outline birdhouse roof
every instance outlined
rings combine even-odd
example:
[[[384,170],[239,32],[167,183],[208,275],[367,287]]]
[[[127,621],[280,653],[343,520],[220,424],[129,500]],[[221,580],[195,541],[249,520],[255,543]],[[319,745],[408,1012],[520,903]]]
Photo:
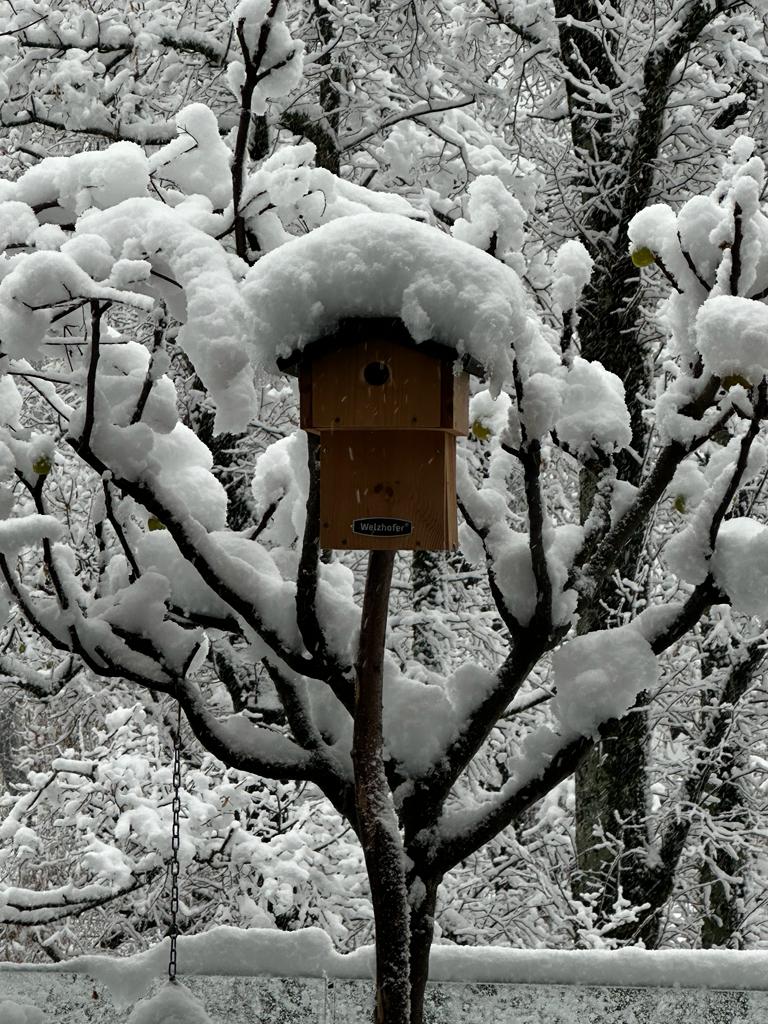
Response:
[[[541,334],[536,320],[528,314],[525,291],[515,271],[479,249],[430,226],[395,214],[365,214],[337,219],[264,255],[246,276],[242,292],[250,315],[254,362],[269,372],[293,365],[304,350],[339,331],[339,325],[352,318],[390,318],[402,323],[401,341],[406,344],[427,345],[433,352],[465,358],[470,372],[484,373],[494,391],[511,381],[514,357],[533,369],[550,370],[560,359]]]

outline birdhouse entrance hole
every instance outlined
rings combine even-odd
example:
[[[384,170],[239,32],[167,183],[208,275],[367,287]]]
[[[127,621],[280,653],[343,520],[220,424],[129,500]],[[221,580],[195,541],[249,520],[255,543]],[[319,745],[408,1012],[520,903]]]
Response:
[[[363,376],[366,383],[371,386],[381,386],[387,383],[390,378],[390,370],[386,363],[378,362],[370,362],[365,368],[363,372]]]

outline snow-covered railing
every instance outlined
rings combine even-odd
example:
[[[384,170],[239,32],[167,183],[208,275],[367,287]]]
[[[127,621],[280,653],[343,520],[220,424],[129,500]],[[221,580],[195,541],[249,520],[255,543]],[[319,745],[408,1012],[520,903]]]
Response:
[[[768,1017],[768,952],[725,951],[562,951],[436,946],[433,951],[427,1020],[432,1024],[483,1024],[494,1021],[516,1024],[533,1021],[628,1022],[635,1024],[678,1024],[680,1019],[705,1024],[762,1024]],[[185,985],[202,1000],[213,1020],[236,1024],[367,1024],[370,1018],[372,956],[369,947],[348,955],[335,953],[327,936],[315,928],[293,933],[219,928],[208,934],[179,940],[180,970]],[[163,978],[167,952],[165,944],[127,959],[87,956],[55,965],[0,964],[0,1023],[16,1024],[14,1005],[28,1004],[44,1014],[28,1020],[48,1024],[123,1024],[132,1005]]]

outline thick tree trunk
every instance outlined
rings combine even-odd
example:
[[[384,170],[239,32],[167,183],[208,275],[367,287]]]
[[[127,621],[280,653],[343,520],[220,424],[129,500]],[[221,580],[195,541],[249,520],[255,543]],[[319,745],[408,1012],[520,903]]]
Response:
[[[738,850],[713,840],[705,849],[710,859],[701,868],[700,879],[705,888],[704,912],[700,939],[702,948],[722,947],[740,949],[744,946],[742,933],[744,889],[743,871],[745,866]],[[733,749],[728,746],[723,752],[720,763],[720,774],[725,780],[721,784],[710,787],[710,814],[732,826],[744,825],[745,811],[743,799],[738,782],[731,778],[737,764]]]
[[[413,552],[411,581],[413,596],[413,611],[417,612],[434,607],[439,601],[439,589],[442,565],[442,555],[435,551],[417,550]],[[434,630],[424,623],[417,622],[413,629],[413,654],[417,661],[430,670],[437,670],[439,663],[439,645]]]
[[[727,824],[732,831],[734,841],[718,843],[715,837],[704,843],[705,860],[700,870],[700,880],[704,892],[702,926],[700,939],[702,948],[724,947],[731,948],[743,948],[741,930],[743,915],[744,884],[743,875],[745,864],[738,847],[738,835],[747,825],[747,813],[739,780],[745,759],[738,746],[739,729],[728,729],[717,760],[717,769],[706,788],[706,802],[709,815],[717,823]],[[702,673],[704,678],[728,667],[729,646],[710,643],[705,646],[702,659]],[[735,686],[727,696],[742,697]]]
[[[411,915],[410,922],[410,948],[411,1024],[423,1024],[424,1002],[428,977],[430,952],[434,931],[434,917],[439,880],[435,878],[423,878],[416,875],[409,879],[409,891]]]
[[[359,836],[364,853],[371,891],[376,935],[376,991],[375,1024],[410,1024],[409,912],[402,843],[386,777],[383,754],[382,712],[384,648],[390,587],[395,553],[388,551],[371,551],[369,558],[363,606],[357,668],[352,756],[355,776],[355,797]]]
[[[645,345],[639,330],[637,294],[640,277],[626,255],[628,217],[646,203],[652,183],[652,163],[660,141],[660,120],[655,116],[640,156],[638,147],[632,149],[614,121],[592,103],[588,94],[573,83],[588,76],[599,81],[607,90],[619,86],[608,52],[616,42],[609,37],[602,39],[583,27],[597,20],[595,0],[555,0],[556,13],[564,19],[559,29],[562,58],[574,78],[566,85],[572,141],[586,187],[582,217],[586,241],[595,260],[594,272],[579,311],[578,336],[583,357],[599,361],[623,381],[631,420],[633,449],[642,454],[647,442],[647,428],[637,396],[647,393],[650,375]],[[619,893],[634,902],[641,899],[646,883],[645,835],[648,730],[643,700],[634,712],[620,721],[610,723],[602,741],[589,753],[576,773],[576,838],[578,871],[573,885],[576,896],[601,894],[596,908],[601,924],[609,919]],[[618,609],[620,598],[609,578],[595,599],[593,618],[579,622],[579,632],[609,627],[610,609]],[[622,577],[637,580],[642,540],[626,549],[618,569]],[[640,474],[638,462],[622,452],[615,459],[618,476],[636,485]],[[595,477],[586,472],[582,478],[582,518],[587,519],[593,502]],[[635,187],[628,161],[633,153],[642,170],[641,188]],[[666,82],[659,84],[659,96],[644,95],[644,103],[664,103]],[[619,937],[628,940],[635,925],[626,925]],[[617,836],[616,843],[601,843],[601,834]],[[624,209],[614,201],[623,196]]]
[[[608,723],[599,744],[584,760],[576,773],[576,846],[578,874],[574,883],[574,891],[581,897],[599,895],[595,908],[600,924],[609,921],[620,896],[636,906],[647,901],[649,882],[647,864],[647,754],[649,737],[644,697],[639,703],[636,710],[621,720]],[[611,937],[621,942],[636,942],[642,939],[646,946],[655,947],[658,930],[658,916],[644,917],[638,922],[627,921],[611,931]]]
[[[648,442],[641,397],[648,392],[649,366],[639,313],[639,274],[628,258],[628,226],[634,215],[651,201],[673,72],[717,12],[718,6],[694,0],[680,8],[676,31],[647,51],[632,113],[618,98],[623,87],[616,70],[621,44],[617,31],[605,23],[596,0],[554,0],[562,60],[569,74],[565,80],[572,143],[579,168],[583,202],[575,220],[596,264],[579,310],[578,336],[583,357],[599,361],[623,380],[632,425],[632,448],[642,456]],[[648,728],[641,702],[633,713],[618,723],[610,723],[603,742],[589,755],[576,775],[578,894],[606,885],[598,909],[604,924],[619,891],[634,904],[650,903],[652,907],[639,924],[616,929],[614,937],[654,944],[658,926],[661,894],[669,881],[647,864],[644,826]],[[581,620],[580,633],[609,626],[610,611],[619,610],[617,595],[609,578],[595,597],[591,621]],[[629,545],[617,569],[623,578],[639,581],[639,546]],[[615,460],[619,477],[636,485],[640,473],[638,461],[623,452]],[[582,491],[582,516],[589,513],[594,484],[585,473]],[[615,833],[620,830],[618,843],[595,844],[595,832]]]
[[[287,110],[282,117],[282,122],[289,130],[313,143],[316,148],[315,165],[326,169],[337,175],[341,173],[341,152],[339,148],[338,134],[340,121],[340,101],[343,94],[343,71],[332,43],[339,26],[326,5],[319,0],[314,0],[312,13],[314,20],[321,52],[314,60],[318,68],[322,69],[318,90],[319,107],[323,113],[323,118],[319,119],[296,110]]]
[[[647,715],[648,696],[641,693],[632,712],[620,720],[610,721],[601,731],[601,741],[588,753],[575,773],[576,855],[578,869],[573,882],[574,895],[593,904],[599,925],[608,924],[620,897],[637,906],[648,901],[649,872],[647,863],[648,757],[650,736]],[[581,349],[588,358],[598,358],[626,381],[640,384],[644,362],[642,347],[636,337],[634,346],[618,346],[612,357],[602,349],[601,334],[592,328],[585,330]],[[620,624],[621,597],[611,579],[605,579],[589,613],[579,623],[580,634]],[[633,922],[628,920],[611,931],[611,938],[621,942],[638,942],[641,938],[648,947],[656,946],[660,916],[654,914]],[[618,569],[622,579],[641,580],[642,536],[624,550]],[[628,404],[633,413],[633,446],[641,451],[645,440],[639,414],[640,403],[631,400],[627,389]],[[585,472],[582,477],[582,515],[586,520],[592,504],[595,478]],[[638,483],[638,466],[625,458],[618,466],[621,477]]]

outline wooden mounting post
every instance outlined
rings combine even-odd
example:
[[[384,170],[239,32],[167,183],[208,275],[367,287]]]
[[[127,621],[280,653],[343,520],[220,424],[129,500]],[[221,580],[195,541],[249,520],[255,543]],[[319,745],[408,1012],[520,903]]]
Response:
[[[395,551],[373,550],[369,555],[358,652],[352,756],[355,780],[355,796],[359,835],[370,880],[375,926],[376,972],[376,993],[375,1024],[410,1024],[409,945],[410,941],[409,912],[402,844],[384,767],[382,716],[384,652],[390,588]]]

